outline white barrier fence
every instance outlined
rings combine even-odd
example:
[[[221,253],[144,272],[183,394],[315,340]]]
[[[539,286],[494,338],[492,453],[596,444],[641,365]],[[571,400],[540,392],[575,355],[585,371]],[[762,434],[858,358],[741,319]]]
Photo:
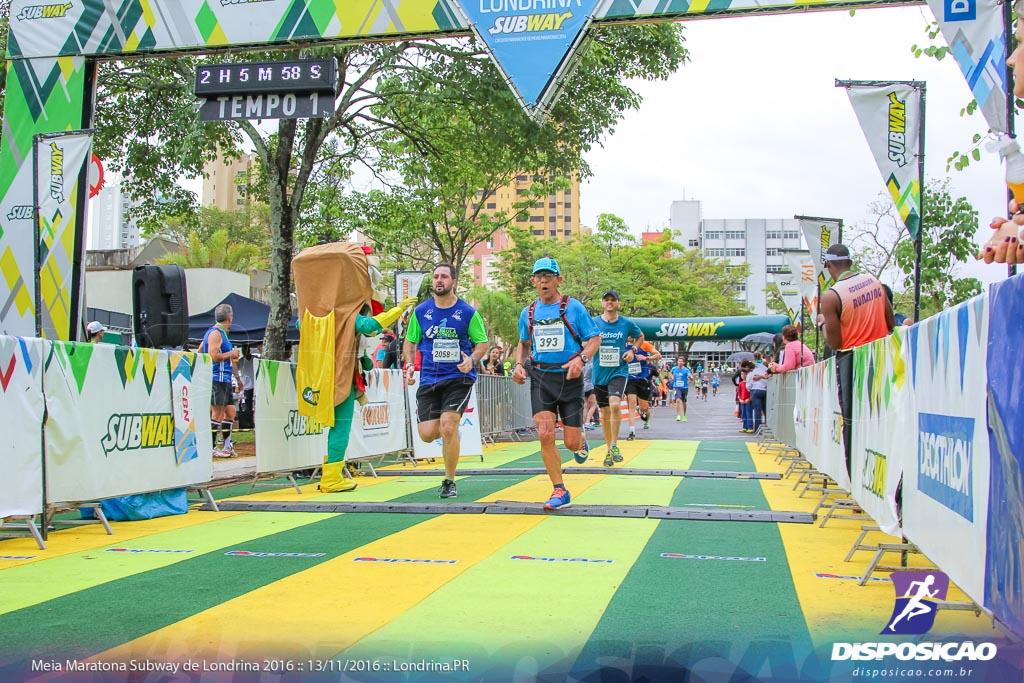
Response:
[[[852,476],[846,476],[834,359],[776,377],[769,408],[771,424],[820,471],[834,478],[887,533],[906,536],[973,599],[1018,635],[1024,635],[1024,499],[1024,366],[1017,351],[1024,336],[1024,276],[993,285],[989,292],[909,328],[898,328],[894,335],[854,350]],[[790,438],[784,427],[792,410],[794,432]]]

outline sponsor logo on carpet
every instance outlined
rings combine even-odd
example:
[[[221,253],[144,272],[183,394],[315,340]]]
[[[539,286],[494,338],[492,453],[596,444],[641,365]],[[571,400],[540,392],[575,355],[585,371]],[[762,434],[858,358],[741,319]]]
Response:
[[[767,558],[761,557],[718,556],[716,555],[700,555],[672,553],[661,553],[661,557],[665,558],[676,559],[714,560],[729,561],[763,562],[767,562]]]
[[[615,560],[607,559],[573,558],[540,557],[527,555],[514,555],[509,559],[516,560],[527,560],[549,562],[575,562],[582,563],[605,564],[611,564]]]
[[[0,555],[0,559],[5,560],[16,560],[33,559],[38,556],[28,556],[6,555]]]
[[[855,575],[840,575],[829,573],[817,573],[814,575],[818,578],[848,580],[854,580],[858,581],[863,577]],[[891,580],[887,577],[869,577],[867,581],[875,581],[888,582]]]
[[[423,559],[389,558],[365,557],[356,557],[353,561],[360,562],[404,563],[431,564],[455,564],[458,560]]]
[[[325,553],[290,553],[268,552],[241,551],[232,551],[225,553],[225,555],[232,556],[267,557],[293,557],[312,558],[325,556]]]
[[[195,550],[189,549],[142,549],[120,548],[111,548],[106,550],[106,552],[133,553],[191,553]]]

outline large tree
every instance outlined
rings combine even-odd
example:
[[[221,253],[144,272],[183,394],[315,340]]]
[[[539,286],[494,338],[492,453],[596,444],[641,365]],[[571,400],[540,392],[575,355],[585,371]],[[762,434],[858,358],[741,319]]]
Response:
[[[387,44],[305,48],[301,56],[334,57],[340,62],[341,86],[334,115],[327,119],[281,120],[273,133],[248,121],[229,124],[199,124],[190,92],[195,58],[141,60],[104,65],[98,94],[97,125],[104,128],[96,147],[134,179],[135,196],[148,197],[151,208],[178,214],[192,198],[174,184],[178,177],[199,175],[203,161],[214,157],[219,149],[233,150],[244,135],[258,157],[265,179],[261,198],[269,205],[272,236],[271,271],[271,311],[265,348],[268,358],[285,357],[284,331],[289,319],[290,264],[295,248],[295,235],[306,216],[320,216],[316,226],[321,230],[336,218],[338,193],[330,190],[357,163],[367,164],[380,177],[408,167],[408,149],[423,155],[431,178],[446,165],[480,167],[498,158],[504,166],[528,167],[563,160],[551,168],[567,169],[620,120],[624,110],[638,106],[640,97],[624,83],[629,78],[665,78],[687,57],[681,43],[681,29],[672,25],[609,28],[595,32],[582,52],[582,61],[544,127],[531,122],[519,109],[496,69],[474,40],[402,41]],[[424,237],[419,231],[445,229],[443,225],[421,220],[414,224],[412,233],[386,242],[391,245],[410,243]],[[280,58],[281,51],[241,55],[247,60]],[[475,138],[466,139],[461,133],[470,119],[476,122]],[[477,146],[493,151],[511,147],[516,154],[476,154]],[[461,173],[462,184],[476,184],[480,171]],[[312,187],[319,202],[306,204],[306,191]],[[403,186],[413,192],[420,186],[407,183]]]

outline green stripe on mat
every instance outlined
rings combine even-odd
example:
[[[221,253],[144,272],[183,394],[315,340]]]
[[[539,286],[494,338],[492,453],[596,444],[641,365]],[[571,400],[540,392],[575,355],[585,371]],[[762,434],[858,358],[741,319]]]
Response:
[[[656,525],[655,520],[550,517],[471,568],[409,610],[344,652],[345,660],[393,654],[397,647],[406,660],[431,659],[465,659],[497,666],[531,659],[530,665],[542,668],[572,661]],[[558,561],[516,559],[512,556],[543,558],[572,558],[613,562]]]
[[[678,671],[704,657],[720,656],[735,662],[753,640],[790,640],[795,651],[801,651],[811,643],[791,576],[785,552],[776,524],[676,520],[661,522],[608,606],[573,669],[573,676],[581,679],[598,668],[601,657],[621,657],[634,663],[634,675],[644,666],[659,667],[668,664]],[[756,481],[685,479],[675,492],[670,505],[683,506],[692,503],[748,504],[761,510],[768,507]],[[693,467],[700,469],[706,459],[719,459],[725,449],[721,441],[699,448]],[[753,558],[764,557],[766,562],[661,558],[661,553]],[[735,443],[736,469],[742,469],[745,444]],[[635,634],[641,634],[649,647],[634,649]]]
[[[0,616],[0,672],[0,680],[13,680],[15,672],[25,671],[28,657],[49,659],[80,658],[104,651],[231,599],[434,517],[430,515],[361,514],[357,515],[334,515],[298,528],[223,546],[220,551],[240,550],[287,553],[325,553],[320,557],[289,557],[269,558],[233,557],[215,551],[164,567],[102,584]],[[480,497],[494,493],[515,483],[510,476],[468,487],[464,499],[473,491]],[[414,502],[423,493],[419,492],[398,498],[397,502]],[[18,592],[18,586],[6,580],[5,585]],[[255,512],[234,518],[247,519]]]
[[[651,444],[629,462],[627,466],[646,469],[692,469],[698,446],[698,442],[688,441],[677,441],[667,442],[659,441]]]

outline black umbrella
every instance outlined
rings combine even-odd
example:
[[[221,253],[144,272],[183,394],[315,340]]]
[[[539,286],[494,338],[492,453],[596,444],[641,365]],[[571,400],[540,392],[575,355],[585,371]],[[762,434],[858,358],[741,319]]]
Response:
[[[753,353],[746,351],[739,351],[731,354],[726,360],[727,363],[739,363],[746,360],[753,360]]]
[[[754,333],[747,335],[740,340],[741,342],[751,344],[761,344],[771,346],[774,342],[774,334],[766,332],[760,332],[758,333]]]

